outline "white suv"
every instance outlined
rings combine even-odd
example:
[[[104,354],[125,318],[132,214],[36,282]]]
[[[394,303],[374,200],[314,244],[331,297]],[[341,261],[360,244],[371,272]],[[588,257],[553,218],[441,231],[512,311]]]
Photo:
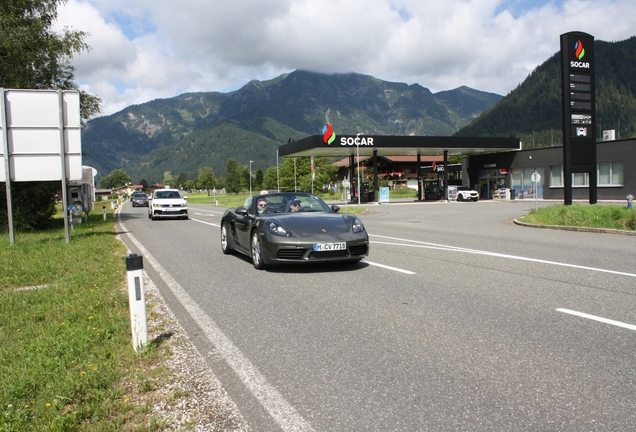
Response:
[[[154,191],[150,198],[149,205],[148,217],[153,220],[157,218],[173,218],[188,219],[188,211],[187,196],[182,196],[180,191],[176,189],[159,189]]]
[[[457,186],[456,188],[457,192],[457,196],[456,197],[457,201],[466,201],[470,200],[475,201],[475,202],[479,200],[479,194],[476,190],[472,190],[467,186]]]

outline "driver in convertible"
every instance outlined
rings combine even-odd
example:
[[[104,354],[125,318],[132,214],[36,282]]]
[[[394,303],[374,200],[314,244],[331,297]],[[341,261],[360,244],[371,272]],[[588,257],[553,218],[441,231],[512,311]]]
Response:
[[[300,209],[300,201],[296,199],[295,199],[290,202],[290,212],[298,212]]]
[[[267,210],[267,203],[265,199],[263,198],[259,198],[257,202],[257,208],[258,214],[268,213]]]

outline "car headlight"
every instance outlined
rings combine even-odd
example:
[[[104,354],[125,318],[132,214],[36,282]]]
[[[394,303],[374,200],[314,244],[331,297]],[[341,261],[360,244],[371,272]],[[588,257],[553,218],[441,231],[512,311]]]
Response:
[[[287,229],[284,227],[274,222],[267,222],[266,224],[268,231],[272,234],[282,236],[291,236],[291,232]]]
[[[355,233],[362,232],[364,231],[364,227],[362,223],[358,218],[354,219],[352,227],[352,231]]]

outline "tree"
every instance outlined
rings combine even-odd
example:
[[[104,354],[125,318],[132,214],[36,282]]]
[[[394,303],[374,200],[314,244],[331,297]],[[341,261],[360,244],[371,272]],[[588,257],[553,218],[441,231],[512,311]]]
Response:
[[[226,189],[228,193],[239,193],[241,186],[241,181],[239,168],[236,159],[229,159],[226,164]]]
[[[183,188],[187,180],[187,174],[183,172],[177,176],[174,177],[173,180],[174,185],[173,186],[174,188],[181,189]]]
[[[69,63],[74,54],[91,49],[83,40],[89,35],[85,32],[65,28],[60,34],[51,31],[51,26],[57,18],[57,7],[68,0],[13,0],[0,2],[0,87],[20,89],[50,89],[77,90],[78,86],[74,81],[74,67]],[[80,90],[81,117],[85,120],[100,111],[101,99]]]
[[[268,190],[278,190],[278,178],[277,167],[275,166],[267,169],[263,177],[262,188]]]
[[[187,180],[184,184],[184,189],[191,191],[195,189],[196,189],[196,184],[194,180]]]
[[[207,190],[209,195],[209,190],[217,186],[217,180],[214,175],[212,168],[206,166],[199,169],[199,173],[196,182],[199,188]]]
[[[253,173],[253,188],[256,189],[262,189],[262,187],[264,176],[263,170],[259,167],[256,172],[257,173]]]
[[[164,187],[172,186],[173,185],[174,179],[170,171],[166,171],[165,173],[164,171],[163,181]]]
[[[255,180],[252,178],[252,183],[250,183],[250,172],[249,167],[248,165],[244,165],[239,167],[240,187],[241,190],[249,190],[250,186],[250,184],[252,184],[252,189],[254,185],[253,181]]]
[[[90,49],[84,40],[88,33],[65,29],[59,34],[52,31],[51,26],[56,19],[58,5],[66,3],[67,0],[5,0],[0,2],[0,87],[18,89],[48,89],[77,90],[78,86],[74,81],[74,68],[70,62],[74,54]],[[14,207],[14,216],[13,221],[15,229],[40,229],[50,226],[55,212],[54,193],[50,193],[51,189],[56,191],[60,189],[60,182],[30,182],[11,184]],[[100,111],[101,99],[80,90],[80,114],[83,122]],[[6,184],[2,184],[0,196],[6,195]],[[8,219],[0,215],[0,226]],[[6,204],[6,198],[0,200]]]
[[[101,183],[101,187],[108,189],[113,188],[117,188],[131,182],[131,179],[127,172],[123,169],[115,169],[105,177],[102,178]]]

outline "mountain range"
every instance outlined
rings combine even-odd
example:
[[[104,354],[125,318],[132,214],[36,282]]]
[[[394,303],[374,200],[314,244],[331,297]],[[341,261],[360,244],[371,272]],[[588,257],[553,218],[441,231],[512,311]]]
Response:
[[[419,84],[394,83],[355,73],[330,75],[298,70],[267,81],[251,81],[237,91],[226,93],[212,92],[187,94],[128,107],[117,113],[88,121],[83,132],[84,164],[96,167],[101,178],[116,168],[124,168],[135,182],[145,178],[149,183],[162,181],[164,172],[169,171],[174,175],[186,173],[189,178],[197,177],[199,167],[210,166],[216,175],[224,176],[227,159],[234,158],[241,166],[253,161],[252,169],[265,169],[276,164],[276,149],[290,138],[300,138],[321,133],[324,123],[330,123],[339,134],[364,133],[378,135],[481,136],[520,137],[525,148],[555,145],[562,142],[560,53],[556,53],[538,67],[506,97],[465,87],[434,93]],[[617,42],[595,41],[597,129],[600,136],[603,129],[616,129],[619,138],[636,137],[636,38],[632,38]]]
[[[163,181],[164,172],[169,171],[174,175],[186,173],[189,179],[196,177],[200,167],[211,166],[216,175],[224,175],[227,159],[234,158],[241,166],[253,161],[253,169],[265,169],[276,164],[276,149],[290,138],[300,138],[321,133],[324,123],[330,123],[338,133],[359,133],[386,135],[427,135],[448,136],[457,131],[500,100],[502,96],[465,87],[434,93],[420,85],[388,82],[370,76],[352,73],[329,75],[298,70],[267,81],[252,81],[236,91],[228,93],[189,93],[132,106],[112,115],[96,118],[87,123],[83,131],[83,164],[95,167],[101,178],[116,168],[124,168],[135,182],[144,179],[150,183]]]

